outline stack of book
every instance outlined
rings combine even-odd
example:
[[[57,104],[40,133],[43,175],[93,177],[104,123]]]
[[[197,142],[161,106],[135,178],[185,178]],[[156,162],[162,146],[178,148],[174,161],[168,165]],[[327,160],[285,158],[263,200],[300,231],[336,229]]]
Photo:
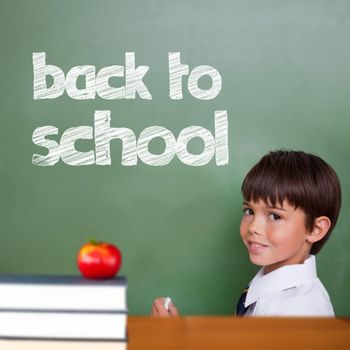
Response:
[[[48,276],[0,276],[0,348],[9,350],[16,349],[31,349],[35,350],[68,349],[102,349],[126,349],[126,337],[127,315],[126,294],[127,280],[123,277],[105,280],[91,280],[73,276],[58,277]]]

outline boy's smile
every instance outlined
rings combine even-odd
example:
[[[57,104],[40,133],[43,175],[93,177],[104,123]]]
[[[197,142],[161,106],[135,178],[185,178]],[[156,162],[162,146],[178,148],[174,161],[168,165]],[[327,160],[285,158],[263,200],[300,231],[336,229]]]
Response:
[[[259,200],[258,202],[250,201],[243,201],[243,216],[241,221],[240,230],[241,237],[248,250],[251,262],[260,266],[264,266],[264,272],[265,274],[285,265],[296,264],[303,263],[309,254],[312,245],[307,239],[308,233],[305,226],[305,214],[302,210],[291,205],[285,200],[282,204],[277,204],[273,206],[269,203]]]

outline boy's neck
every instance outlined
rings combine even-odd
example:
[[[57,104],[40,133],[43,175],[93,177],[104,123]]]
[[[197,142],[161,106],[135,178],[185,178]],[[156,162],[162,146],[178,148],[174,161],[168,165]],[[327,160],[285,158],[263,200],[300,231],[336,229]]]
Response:
[[[263,275],[265,275],[276,270],[285,266],[300,264],[303,264],[307,258],[308,259],[310,256],[310,254],[307,254],[307,255],[297,261],[292,261],[288,263],[286,263],[282,262],[271,265],[265,266],[263,268]]]

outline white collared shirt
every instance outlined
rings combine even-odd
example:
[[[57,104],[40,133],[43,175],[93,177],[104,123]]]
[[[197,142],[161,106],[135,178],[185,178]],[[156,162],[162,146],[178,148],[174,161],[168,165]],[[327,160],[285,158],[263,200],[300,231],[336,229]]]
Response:
[[[245,303],[245,307],[250,306],[245,316],[323,316],[334,317],[334,311],[328,294],[325,288],[317,276],[315,255],[311,255],[303,264],[287,265],[277,269],[265,275],[262,268],[253,279],[250,284]]]

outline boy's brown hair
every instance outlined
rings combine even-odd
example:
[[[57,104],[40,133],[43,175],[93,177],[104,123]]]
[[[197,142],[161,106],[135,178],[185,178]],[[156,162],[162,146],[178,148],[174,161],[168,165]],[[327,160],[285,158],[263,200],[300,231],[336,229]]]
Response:
[[[331,166],[324,161],[318,156],[300,151],[284,150],[272,151],[266,155],[249,171],[244,180],[241,188],[244,199],[248,201],[255,201],[262,200],[273,205],[282,204],[285,199],[296,208],[300,208],[304,211],[306,218],[305,226],[308,231],[312,231],[315,219],[320,216],[326,216],[331,220],[331,225],[327,234],[319,241],[314,243],[310,251],[311,254],[317,254],[328,239],[333,229],[336,224],[341,204],[341,188],[338,176]]]

